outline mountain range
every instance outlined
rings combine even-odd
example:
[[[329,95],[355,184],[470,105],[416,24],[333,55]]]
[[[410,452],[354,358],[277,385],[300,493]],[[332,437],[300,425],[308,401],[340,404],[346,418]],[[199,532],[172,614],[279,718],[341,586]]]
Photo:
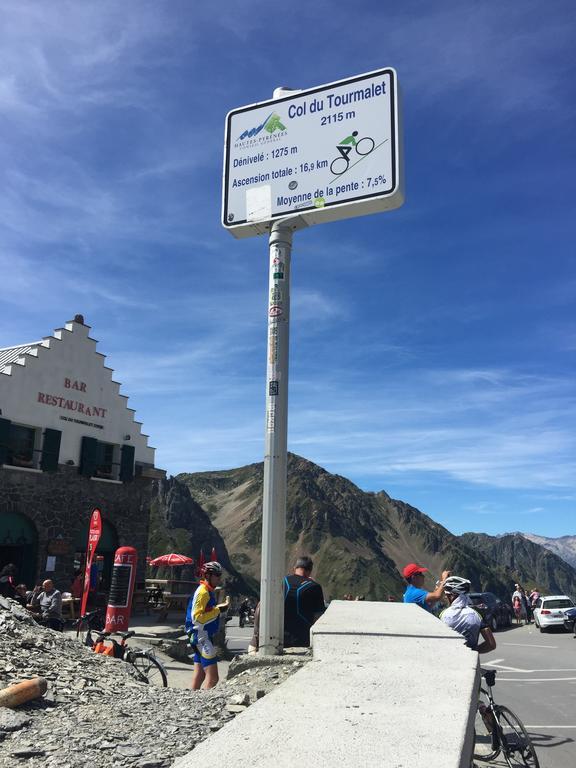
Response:
[[[530,533],[520,533],[519,535],[536,544],[539,544],[557,555],[574,568],[576,568],[576,536],[572,536],[568,535],[557,538],[550,538]]]
[[[156,496],[151,505],[149,532],[149,556],[153,558],[166,553],[174,552],[191,557],[196,561],[201,549],[208,560],[213,548],[219,560],[227,571],[234,590],[244,594],[253,591],[253,587],[247,583],[231,562],[226,546],[219,532],[213,525],[208,515],[192,497],[186,485],[173,478],[158,481]],[[180,579],[194,578],[196,567],[184,566],[177,571]]]
[[[458,537],[407,502],[392,499],[384,490],[377,493],[363,491],[346,478],[332,474],[304,458],[289,453],[288,463],[286,541],[286,572],[298,554],[310,554],[315,560],[314,576],[321,582],[328,598],[341,598],[344,594],[362,595],[372,600],[399,599],[404,590],[401,568],[410,561],[428,566],[427,585],[430,589],[443,569],[448,568],[471,579],[475,590],[493,592],[508,600],[516,581],[527,587],[537,586],[544,593],[576,594],[576,570],[548,549],[520,534],[493,537],[480,533],[468,533]],[[178,551],[196,556],[201,545],[208,554],[213,545],[238,589],[258,593],[262,512],[263,463],[257,463],[235,469],[182,474],[160,483],[151,521],[151,553],[156,554],[164,547],[179,547]]]

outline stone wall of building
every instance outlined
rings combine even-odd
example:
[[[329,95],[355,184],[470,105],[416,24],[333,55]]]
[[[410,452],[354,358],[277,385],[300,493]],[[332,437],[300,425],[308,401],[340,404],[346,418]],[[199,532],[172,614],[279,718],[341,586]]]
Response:
[[[150,504],[154,481],[148,478],[136,478],[130,483],[108,483],[80,476],[76,467],[61,466],[58,472],[24,472],[4,466],[0,470],[0,516],[5,513],[18,513],[28,518],[36,528],[38,539],[36,561],[36,583],[47,577],[52,578],[59,589],[68,590],[73,579],[75,543],[82,529],[88,525],[91,513],[96,506],[100,509],[103,521],[110,521],[118,535],[118,546],[134,546],[138,552],[137,581],[143,581],[145,576]],[[54,555],[56,559],[54,572],[46,573],[46,563],[48,555]]]

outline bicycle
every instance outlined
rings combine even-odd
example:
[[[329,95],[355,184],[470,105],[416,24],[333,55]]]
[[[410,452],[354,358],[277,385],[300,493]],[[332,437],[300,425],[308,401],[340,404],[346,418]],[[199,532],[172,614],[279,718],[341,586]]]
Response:
[[[83,638],[83,643],[91,647],[91,643],[87,642],[89,630],[101,631],[104,627],[104,612],[102,608],[98,608],[85,614],[72,623],[76,631],[77,638],[82,631],[86,630],[86,633]]]
[[[515,713],[505,706],[496,704],[493,696],[492,689],[495,684],[496,670],[481,670],[481,674],[486,684],[487,690],[481,686],[480,692],[487,698],[487,703],[483,702],[479,703],[478,711],[485,730],[490,737],[490,751],[483,754],[477,751],[482,743],[478,738],[479,733],[475,732],[475,743],[474,760],[486,762],[492,761],[502,753],[509,768],[540,768],[538,759],[532,742],[524,726]]]
[[[348,170],[350,164],[350,160],[349,156],[353,147],[359,156],[365,156],[371,153],[375,147],[375,141],[370,137],[364,137],[358,140],[355,139],[359,131],[353,131],[350,137],[347,137],[346,141],[350,140],[351,146],[338,145],[337,148],[341,155],[334,159],[330,166],[331,173],[335,176],[340,176]]]
[[[120,642],[111,637],[111,632],[98,630],[93,625],[98,619],[98,615],[102,612],[97,610],[82,616],[77,623],[79,627],[84,623],[88,623],[88,628],[82,642],[95,652],[121,659],[134,667],[141,682],[161,687],[167,687],[167,673],[163,665],[156,657],[152,649],[130,648],[127,644],[127,640],[135,635],[134,631],[114,633],[121,638]],[[110,641],[112,645],[105,645],[106,640]]]

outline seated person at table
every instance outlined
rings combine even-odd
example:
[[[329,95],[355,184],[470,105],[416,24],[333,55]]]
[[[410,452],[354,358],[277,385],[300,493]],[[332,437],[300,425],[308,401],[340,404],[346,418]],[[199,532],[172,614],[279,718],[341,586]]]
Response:
[[[62,594],[56,589],[52,580],[48,579],[42,583],[42,587],[36,587],[33,593],[30,607],[32,611],[39,611],[40,615],[38,622],[52,629],[61,631],[63,626],[62,613]]]
[[[24,607],[28,604],[31,599],[32,595],[32,591],[28,589],[26,584],[22,583],[15,586],[16,596],[13,598],[18,602]]]

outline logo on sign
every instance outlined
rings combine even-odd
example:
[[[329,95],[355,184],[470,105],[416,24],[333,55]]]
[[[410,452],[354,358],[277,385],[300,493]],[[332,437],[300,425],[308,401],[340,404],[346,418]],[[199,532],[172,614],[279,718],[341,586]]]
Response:
[[[270,307],[269,312],[269,316],[272,317],[277,317],[283,314],[283,308],[279,306],[275,305]]]
[[[273,112],[258,126],[246,130],[238,137],[237,141],[241,141],[249,138],[253,138],[259,134],[263,129],[271,135],[277,131],[284,131],[287,129],[283,124],[279,115]]]

